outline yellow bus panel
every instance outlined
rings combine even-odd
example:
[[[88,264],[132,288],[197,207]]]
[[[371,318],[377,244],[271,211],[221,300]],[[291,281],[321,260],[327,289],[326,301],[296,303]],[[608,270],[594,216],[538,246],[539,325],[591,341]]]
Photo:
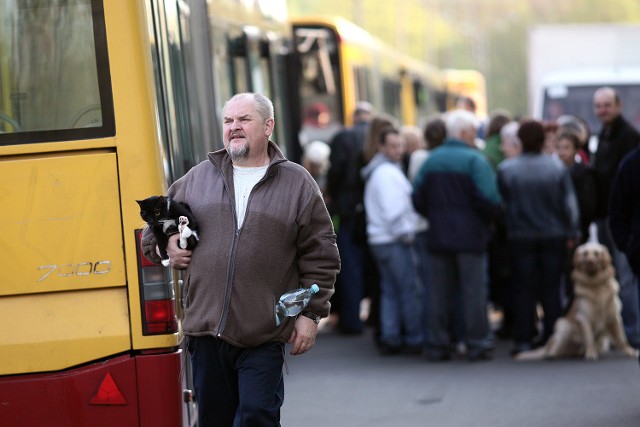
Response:
[[[0,163],[0,221],[3,225],[3,231],[0,235],[0,254],[5,261],[0,271],[0,296],[119,286],[125,286],[125,274],[116,154],[108,152],[78,152],[63,154],[8,158]]]
[[[123,288],[106,289],[6,297],[0,297],[0,340],[2,347],[0,354],[0,375],[60,370],[128,350],[130,346],[127,290]]]

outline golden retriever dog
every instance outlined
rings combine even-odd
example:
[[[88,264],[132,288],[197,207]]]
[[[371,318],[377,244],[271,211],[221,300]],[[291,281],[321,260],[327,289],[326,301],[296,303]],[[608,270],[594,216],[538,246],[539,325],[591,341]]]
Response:
[[[519,353],[514,359],[519,360],[530,360],[560,358],[583,358],[589,360],[598,360],[599,352],[606,351],[610,341],[620,350],[630,357],[637,357],[639,352],[630,346],[625,335],[620,314],[621,304],[618,295],[619,285],[615,278],[615,273],[609,252],[605,246],[597,243],[585,243],[576,249],[573,260],[573,270],[571,276],[574,286],[574,298],[566,315],[555,322],[553,334],[544,346],[538,349]]]

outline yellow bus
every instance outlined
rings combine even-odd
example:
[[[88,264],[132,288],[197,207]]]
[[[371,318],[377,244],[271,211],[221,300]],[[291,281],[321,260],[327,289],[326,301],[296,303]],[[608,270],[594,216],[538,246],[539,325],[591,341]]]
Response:
[[[212,150],[221,147],[220,104],[234,92],[246,90],[260,91],[273,98],[278,109],[286,107],[283,79],[290,28],[286,21],[285,1],[242,2],[227,0],[188,3],[181,0],[113,0],[37,1],[9,0],[0,2],[0,218],[3,225],[0,240],[0,420],[2,426],[173,426],[194,424],[192,396],[179,345],[180,281],[170,269],[149,263],[140,253],[138,239],[143,224],[135,200],[165,192],[167,186]],[[285,141],[286,125],[275,138]]]
[[[427,115],[445,110],[446,89],[442,75],[435,67],[403,56],[358,26],[340,17],[322,17],[302,16],[291,19],[295,50],[299,69],[297,87],[298,117],[301,145],[316,139],[328,142],[339,128],[352,125],[352,114],[358,101],[367,101],[374,105],[376,111],[394,116],[400,124],[422,125]]]
[[[445,69],[443,71],[446,87],[449,94],[447,105],[448,110],[452,109],[456,107],[456,102],[459,97],[469,97],[474,101],[476,108],[475,114],[481,119],[487,118],[487,104],[486,83],[483,74],[476,70],[470,69]]]

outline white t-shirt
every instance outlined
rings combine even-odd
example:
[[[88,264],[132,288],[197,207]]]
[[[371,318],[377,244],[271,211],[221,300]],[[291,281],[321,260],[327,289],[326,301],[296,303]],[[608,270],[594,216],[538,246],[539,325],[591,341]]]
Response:
[[[234,166],[233,169],[235,196],[236,210],[238,221],[238,230],[242,226],[246,212],[247,203],[251,192],[256,183],[260,181],[264,175],[269,165],[258,167],[240,167]]]

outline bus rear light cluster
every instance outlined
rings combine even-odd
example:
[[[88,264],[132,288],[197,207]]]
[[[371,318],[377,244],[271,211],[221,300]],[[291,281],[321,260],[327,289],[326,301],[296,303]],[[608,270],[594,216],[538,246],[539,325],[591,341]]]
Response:
[[[138,260],[138,266],[143,335],[149,335],[172,334],[178,332],[178,325],[175,307],[175,297],[170,268],[165,267],[160,264],[156,264],[146,258],[142,253],[141,244],[142,230],[135,230],[136,237]]]

